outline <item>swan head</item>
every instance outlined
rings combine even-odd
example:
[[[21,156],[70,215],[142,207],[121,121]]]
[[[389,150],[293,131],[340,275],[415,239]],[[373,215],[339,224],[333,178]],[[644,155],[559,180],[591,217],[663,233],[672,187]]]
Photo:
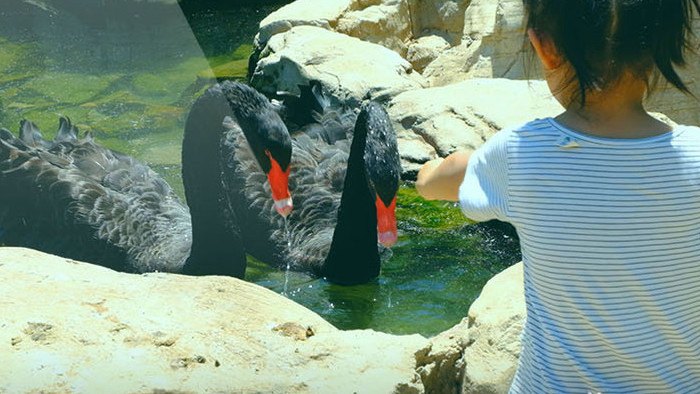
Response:
[[[245,136],[257,162],[268,178],[276,212],[285,217],[289,215],[293,208],[292,200],[288,185],[292,147],[290,133],[275,108],[267,98],[248,85],[236,82],[227,81],[221,84],[221,88],[228,100],[237,121]]]
[[[286,169],[284,169],[278,160],[272,154],[269,150],[265,150],[266,157],[268,156],[270,163],[270,170],[266,173],[271,189],[275,209],[281,216],[286,217],[290,214],[293,208],[293,202],[288,187],[288,181],[290,172],[290,168],[289,164],[286,165]]]
[[[401,170],[400,161],[395,133],[388,115],[382,106],[375,102],[363,105],[356,124],[356,133],[361,127],[366,133],[366,142],[364,155],[365,167],[371,191],[375,200],[377,212],[378,240],[385,247],[392,247],[397,241],[397,227],[395,210]]]
[[[267,176],[270,187],[275,209],[282,217],[287,217],[293,209],[293,203],[288,184],[290,172],[291,153],[292,149],[291,138],[285,125],[276,111],[266,109],[255,114],[247,126],[253,129],[253,133],[246,134],[250,146],[258,163]]]

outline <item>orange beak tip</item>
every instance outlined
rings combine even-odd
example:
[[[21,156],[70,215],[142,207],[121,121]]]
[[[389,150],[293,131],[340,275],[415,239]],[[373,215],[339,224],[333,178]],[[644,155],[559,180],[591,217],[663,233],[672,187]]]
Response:
[[[277,212],[282,216],[286,218],[292,211],[293,209],[293,205],[291,197],[287,198],[286,198],[274,201],[274,205]]]
[[[388,248],[392,247],[397,241],[398,237],[397,232],[393,231],[387,231],[383,232],[379,232],[378,235],[378,239],[380,243],[384,246]]]

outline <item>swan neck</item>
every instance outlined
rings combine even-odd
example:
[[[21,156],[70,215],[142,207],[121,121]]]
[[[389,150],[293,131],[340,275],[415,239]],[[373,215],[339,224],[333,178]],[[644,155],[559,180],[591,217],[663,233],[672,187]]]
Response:
[[[366,131],[356,128],[352,142],[337,221],[330,250],[322,269],[322,274],[330,281],[338,284],[349,285],[365,283],[379,275],[380,263],[377,245],[377,225],[375,200],[369,187],[369,182],[365,169],[364,150],[366,143]]]
[[[242,278],[245,270],[246,262],[235,214],[228,203],[228,197],[225,192],[222,176],[222,160],[221,143],[224,117],[232,115],[228,101],[217,85],[203,94],[193,105],[186,122],[182,153],[182,171],[186,197],[192,220],[192,251],[185,265],[184,273],[229,275]]]

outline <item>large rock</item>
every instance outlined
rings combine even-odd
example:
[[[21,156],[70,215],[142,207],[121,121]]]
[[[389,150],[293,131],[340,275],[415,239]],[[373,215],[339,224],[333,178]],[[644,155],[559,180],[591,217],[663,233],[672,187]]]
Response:
[[[431,86],[441,86],[472,78],[542,79],[541,65],[529,47],[529,42],[525,39],[523,0],[473,0],[466,10],[463,36],[461,42],[444,51],[422,70],[423,75]],[[700,53],[689,53],[687,57],[687,66],[679,71],[694,97],[682,93],[665,83],[661,83],[658,90],[645,102],[648,109],[666,114],[677,123],[700,124],[700,104],[695,97],[700,97]],[[693,23],[693,31],[700,31],[700,17],[696,16]],[[697,37],[690,47],[697,48],[699,44]],[[438,4],[443,0],[432,0]]]
[[[411,178],[421,163],[438,156],[445,156],[459,149],[474,149],[479,147],[492,135],[503,127],[520,123],[539,117],[553,116],[561,112],[562,108],[551,95],[545,83],[541,81],[517,81],[502,79],[472,79],[447,86],[408,91],[397,96],[389,103],[388,112],[394,124],[399,143],[399,150],[403,161],[405,177]]]
[[[268,41],[252,74],[251,84],[263,92],[272,93],[279,91],[294,92],[298,93],[298,85],[307,84],[310,79],[319,80],[334,97],[345,103],[355,105],[368,96],[373,98],[392,97],[403,91],[421,88],[424,84],[423,78],[417,73],[413,72],[410,64],[395,52],[379,45],[370,43],[342,34],[311,26],[297,26],[284,33],[275,35]]]
[[[462,392],[462,384],[465,366],[463,356],[465,350],[470,344],[470,334],[466,317],[460,323],[430,339],[430,347],[417,354],[417,370],[425,386],[431,393],[450,394],[457,394]]]
[[[262,50],[269,38],[299,25],[316,26],[335,31],[369,42],[383,45],[410,60],[414,70],[422,74],[421,84],[429,86],[444,86],[475,78],[542,79],[542,73],[538,60],[533,55],[525,38],[523,23],[524,12],[521,0],[382,0],[298,0],[263,19],[258,37],[258,51]],[[678,123],[700,124],[699,101],[663,84],[647,103],[649,109],[666,114]],[[700,54],[688,54],[688,68],[680,73],[695,97],[700,97]],[[369,80],[363,90],[368,91],[380,90],[388,94],[395,94],[402,91],[403,87],[387,89],[385,84],[374,88]],[[344,85],[344,75],[332,74],[339,80],[330,86]],[[376,66],[363,70],[364,75],[370,76],[376,72]],[[325,64],[315,64],[318,74],[324,74]],[[694,20],[694,30],[700,29],[700,17]],[[698,47],[696,41],[690,47]],[[306,61],[314,62],[314,57]],[[338,41],[339,46],[345,41]]]
[[[479,297],[471,306],[468,313],[469,345],[465,350],[461,362],[464,367],[462,386],[462,393],[499,394],[507,392],[514,376],[520,352],[520,339],[526,315],[523,281],[523,263],[518,263],[501,272],[488,281]]]
[[[263,47],[273,35],[285,32],[296,26],[314,26],[324,28],[331,29],[331,24],[335,26],[337,21],[344,12],[351,9],[356,0],[297,0],[284,6],[269,15],[260,22],[260,28],[256,40],[256,45]]]
[[[141,275],[118,273],[102,267],[68,260],[22,248],[0,248],[0,275],[4,279],[0,291],[0,359],[4,360],[0,373],[0,392],[89,392],[99,393],[208,392],[323,393],[339,392],[384,393],[420,393],[425,390],[416,369],[416,354],[424,354],[429,341],[419,335],[397,336],[367,330],[340,331],[309,310],[267,289],[230,277],[195,277],[158,273]]]
[[[343,14],[338,20],[335,30],[341,33],[383,46],[393,50],[405,58],[407,50],[407,43],[412,37],[412,30],[411,17],[409,13],[409,3],[405,0],[385,0],[379,4],[370,4],[366,7]]]
[[[417,370],[425,386],[431,393],[450,394],[502,394],[507,392],[514,376],[520,352],[520,338],[526,313],[524,295],[522,263],[517,263],[498,274],[488,281],[478,298],[469,309],[468,316],[458,324],[430,339],[430,346],[417,354],[418,366]]]
[[[438,35],[426,35],[415,40],[408,46],[406,58],[413,66],[416,71],[421,72],[431,63],[445,51],[449,49],[450,47],[449,43],[442,37]]]
[[[339,331],[313,312],[267,289],[230,277],[196,277],[159,273],[139,275],[120,273],[98,266],[81,263],[23,248],[0,248],[0,274],[5,280],[0,290],[0,357],[5,361],[0,369],[0,392],[59,392],[150,393],[154,392],[377,393],[502,393],[510,383],[519,352],[519,338],[524,312],[521,263],[491,278],[461,323],[429,340],[418,335],[396,336],[367,330]]]
[[[470,2],[469,0],[433,0],[429,1],[421,0],[411,0],[411,18],[413,29],[413,36],[417,38],[425,35],[436,34],[442,36],[453,45],[458,44],[462,38],[465,20],[464,19],[465,11]]]
[[[473,0],[466,9],[463,36],[460,44],[451,48],[424,69],[423,73],[432,86],[440,86],[454,83],[469,78],[499,78],[522,79],[527,75],[536,78],[541,75],[538,64],[532,62],[533,66],[528,73],[524,30],[523,25],[523,9],[522,0]]]
[[[264,45],[271,36],[288,30],[295,26],[305,25],[321,27],[338,31],[366,41],[391,43],[389,47],[401,53],[406,41],[426,35],[436,34],[442,36],[453,44],[459,43],[463,34],[465,9],[470,1],[467,0],[298,0],[281,8],[261,21],[257,39],[258,45]]]

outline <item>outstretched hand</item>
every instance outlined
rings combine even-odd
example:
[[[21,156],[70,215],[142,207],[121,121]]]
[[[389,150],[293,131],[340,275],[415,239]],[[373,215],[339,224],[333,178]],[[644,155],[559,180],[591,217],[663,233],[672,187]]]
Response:
[[[436,200],[459,201],[459,188],[464,178],[469,158],[472,152],[470,149],[469,151],[458,151],[453,153],[444,159],[440,158],[428,161],[423,166],[419,172],[415,184],[415,188],[422,197],[428,200]]]

